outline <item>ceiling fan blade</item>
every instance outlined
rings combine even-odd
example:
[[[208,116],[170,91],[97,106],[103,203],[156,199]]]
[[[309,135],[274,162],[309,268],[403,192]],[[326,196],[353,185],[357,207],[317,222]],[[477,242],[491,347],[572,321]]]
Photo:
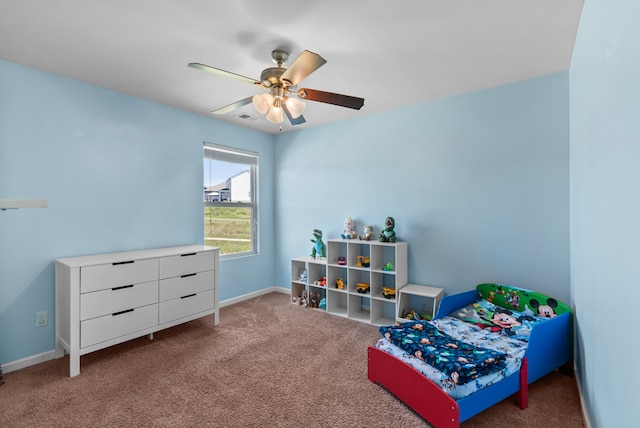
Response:
[[[364,104],[364,99],[356,97],[334,93],[304,88],[303,89],[299,89],[297,93],[299,97],[305,100],[316,101],[359,110]]]
[[[244,99],[235,102],[226,106],[213,111],[211,112],[214,114],[225,114],[229,112],[244,106],[251,103],[252,101],[253,96],[251,96]]]
[[[295,86],[306,77],[326,63],[326,61],[322,57],[315,53],[305,50],[298,57],[285,72],[281,75],[280,80],[284,81],[290,86]]]
[[[293,118],[290,112],[285,103],[283,103],[282,106],[284,112],[292,125],[298,125],[302,124],[306,122],[305,118],[301,115],[296,118]]]
[[[189,63],[188,66],[197,69],[214,74],[225,77],[231,78],[242,81],[246,83],[261,85],[261,82],[251,78],[234,73],[199,63]]]

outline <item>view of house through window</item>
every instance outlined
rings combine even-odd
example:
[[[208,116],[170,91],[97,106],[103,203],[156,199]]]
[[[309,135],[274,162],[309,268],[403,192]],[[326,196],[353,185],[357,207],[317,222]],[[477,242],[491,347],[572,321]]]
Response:
[[[257,154],[208,143],[204,143],[204,189],[203,193],[204,209],[204,233],[205,245],[219,247],[221,256],[256,253],[257,219],[256,203],[257,175],[257,167],[258,159]]]

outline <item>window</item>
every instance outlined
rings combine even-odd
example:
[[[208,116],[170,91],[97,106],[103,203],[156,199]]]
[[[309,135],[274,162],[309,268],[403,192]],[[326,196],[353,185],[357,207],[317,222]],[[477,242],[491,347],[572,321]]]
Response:
[[[221,257],[237,255],[257,254],[257,177],[258,157],[256,153],[244,151],[204,142],[204,190],[203,194],[204,208],[204,237],[205,245],[219,247]]]

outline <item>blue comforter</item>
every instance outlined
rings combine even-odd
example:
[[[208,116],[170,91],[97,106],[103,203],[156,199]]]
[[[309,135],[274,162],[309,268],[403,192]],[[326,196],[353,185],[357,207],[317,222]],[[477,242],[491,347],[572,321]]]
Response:
[[[428,321],[418,321],[414,322],[408,322],[393,326],[381,326],[379,330],[382,336],[409,354],[414,356],[448,375],[457,385],[462,385],[479,377],[504,369],[507,356],[503,353],[488,349],[475,346],[456,339],[439,330]]]

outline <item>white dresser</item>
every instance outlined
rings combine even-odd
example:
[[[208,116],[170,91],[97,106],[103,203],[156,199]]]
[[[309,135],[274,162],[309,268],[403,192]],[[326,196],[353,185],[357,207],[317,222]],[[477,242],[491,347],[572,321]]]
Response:
[[[219,324],[218,270],[219,248],[196,245],[95,255],[58,259],[55,263],[56,337],[55,358],[63,357],[66,351],[70,356],[70,377],[80,373],[80,356],[107,347],[148,334],[152,336],[154,332],[214,313],[214,325]]]

